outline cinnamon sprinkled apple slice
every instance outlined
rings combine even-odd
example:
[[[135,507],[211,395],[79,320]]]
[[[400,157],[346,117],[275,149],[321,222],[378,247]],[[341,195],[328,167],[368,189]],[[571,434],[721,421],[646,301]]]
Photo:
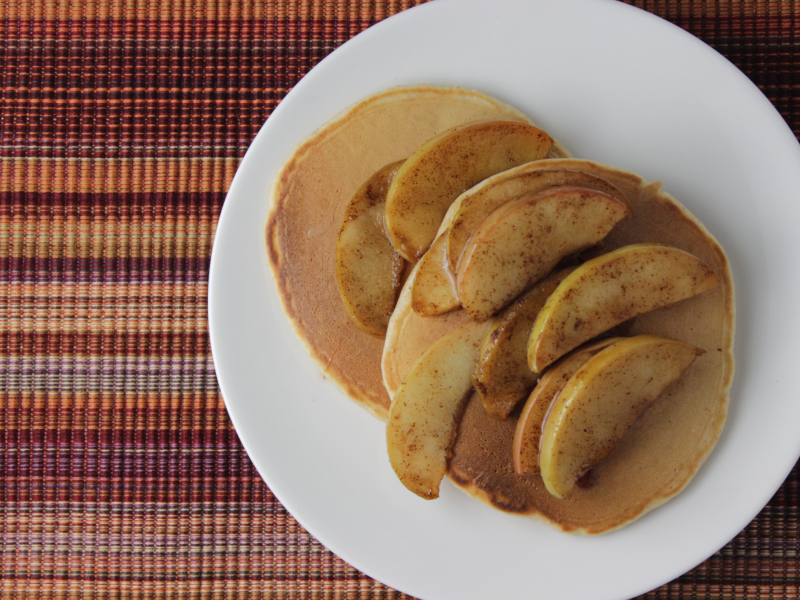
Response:
[[[704,351],[686,343],[658,336],[642,335],[631,338],[625,338],[605,348],[593,356],[569,378],[553,401],[544,423],[541,441],[539,460],[543,482],[551,494],[562,499],[570,496],[579,478],[611,454],[631,426],[653,403]]]
[[[487,177],[521,164],[547,157],[553,144],[552,138],[545,132],[532,125],[518,121],[486,120],[457,126],[430,139],[411,155],[397,174],[389,190],[386,205],[386,223],[389,236],[398,252],[407,259],[414,262],[420,259],[432,243],[448,208],[459,195]]]

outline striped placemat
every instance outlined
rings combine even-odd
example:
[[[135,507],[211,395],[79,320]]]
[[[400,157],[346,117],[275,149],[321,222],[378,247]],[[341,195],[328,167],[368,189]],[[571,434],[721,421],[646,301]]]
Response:
[[[419,1],[343,0],[334,1],[88,0],[82,1],[8,0],[0,4],[0,380],[0,598],[393,598],[406,597],[370,579],[331,554],[301,528],[266,488],[239,444],[220,397],[210,353],[206,314],[207,274],[216,221],[234,170],[261,125],[292,86],[326,54],[366,27]],[[798,110],[800,2],[770,0],[637,0],[634,4],[671,20],[717,48],[757,83],[796,132],[800,129]],[[649,598],[798,598],[798,472],[797,468],[756,520],[715,556],[679,579],[645,596]]]

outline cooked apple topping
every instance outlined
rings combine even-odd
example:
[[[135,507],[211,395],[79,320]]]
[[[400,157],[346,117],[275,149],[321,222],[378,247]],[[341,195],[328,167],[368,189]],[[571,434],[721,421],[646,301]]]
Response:
[[[384,335],[398,294],[405,261],[395,250],[386,233],[384,225],[384,212],[386,193],[403,160],[380,169],[356,192],[347,208],[338,239],[335,254],[335,274],[341,297],[348,313],[359,328],[371,334]]]
[[[419,262],[416,276],[412,288],[412,308],[418,315],[430,317],[441,315],[456,309],[461,305],[457,295],[455,276],[446,261],[446,236],[440,234]]]
[[[551,405],[542,429],[539,461],[542,478],[549,492],[559,498],[569,498],[578,479],[611,454],[630,427],[670,385],[677,381],[681,375],[704,351],[682,342],[658,336],[641,335],[620,340],[593,355],[566,381]]]
[[[586,262],[567,277],[554,292],[538,315],[531,334],[528,355],[530,369],[540,371],[567,352],[614,326],[634,317],[713,289],[719,283],[716,274],[701,261],[688,252],[659,244],[636,244],[623,247]]]
[[[522,475],[540,473],[539,456],[543,423],[553,400],[567,381],[593,356],[603,349],[622,338],[604,338],[606,339],[580,347],[554,364],[541,378],[525,403],[517,423],[512,450],[515,473]]]
[[[517,403],[527,395],[536,382],[538,374],[527,367],[527,349],[530,333],[534,320],[549,296],[558,285],[575,267],[560,270],[539,283],[521,297],[497,317],[483,343],[478,356],[474,379],[475,388],[481,397],[484,406],[489,413],[501,419],[506,419]]]
[[[504,420],[535,384],[518,420],[512,450],[514,471],[523,476],[540,473],[548,492],[559,498],[567,498],[581,481],[590,488],[594,478],[586,476],[612,452],[631,425],[669,385],[676,381],[702,350],[678,341],[657,337],[609,338],[586,345],[550,365],[571,350],[628,319],[709,290],[717,284],[715,273],[686,251],[657,244],[629,245],[546,277],[562,261],[600,243],[617,223],[631,215],[630,203],[616,187],[591,174],[561,169],[549,169],[541,162],[496,175],[464,193],[449,208],[435,240],[417,266],[411,289],[413,311],[423,316],[436,316],[463,306],[472,321],[442,338],[423,354],[398,389],[390,414],[386,439],[393,468],[405,486],[423,498],[437,498],[457,426],[459,407],[474,386],[488,414]],[[457,256],[455,280],[451,262]]]

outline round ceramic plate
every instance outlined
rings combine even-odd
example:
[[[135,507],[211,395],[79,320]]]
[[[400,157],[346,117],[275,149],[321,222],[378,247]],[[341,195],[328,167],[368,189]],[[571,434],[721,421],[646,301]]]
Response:
[[[221,389],[241,441],[270,489],[306,529],[345,561],[392,587],[427,600],[542,597],[611,599],[630,598],[676,578],[714,553],[751,521],[779,487],[800,455],[800,409],[795,372],[800,355],[800,270],[796,267],[800,258],[800,147],[784,121],[758,89],[719,54],[682,30],[643,11],[609,0],[438,0],[387,19],[343,45],[312,70],[285,98],[254,140],[233,181],[219,221],[211,263],[209,311],[213,355]],[[269,188],[284,160],[299,142],[344,108],[366,96],[394,85],[432,83],[476,88],[516,106],[565,143],[576,156],[602,161],[660,181],[712,231],[730,256],[737,288],[736,374],[728,423],[718,446],[692,483],[677,498],[620,531],[590,539],[559,533],[543,523],[496,512],[445,483],[439,501],[426,502],[406,491],[393,474],[385,451],[384,425],[366,414],[327,381],[309,359],[281,310],[263,242]]]

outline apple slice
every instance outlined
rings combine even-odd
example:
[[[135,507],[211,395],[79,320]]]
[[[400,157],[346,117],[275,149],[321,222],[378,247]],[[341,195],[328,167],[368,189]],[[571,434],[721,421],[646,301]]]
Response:
[[[611,454],[631,426],[652,404],[704,351],[683,342],[657,336],[641,335],[631,338],[625,338],[609,346],[592,357],[569,378],[554,400],[544,423],[539,458],[543,482],[551,494],[563,500],[570,496],[579,478]]]
[[[522,296],[496,318],[480,349],[474,377],[474,385],[487,412],[504,421],[516,404],[526,396],[537,380],[537,374],[529,369],[527,363],[527,348],[531,329],[537,315],[549,296],[559,284],[575,267],[560,270],[542,281]]]
[[[529,124],[516,121],[487,120],[470,123],[456,127],[430,139],[409,157],[397,174],[388,192],[386,203],[386,223],[388,234],[398,252],[410,261],[418,261],[433,241],[447,209],[459,195],[487,177],[521,164],[547,157],[553,144],[552,138],[545,132]]]
[[[384,167],[371,176],[356,192],[348,205],[335,250],[335,276],[345,308],[357,326],[364,331],[377,335],[384,335],[397,298],[405,261],[395,250],[386,234],[384,226],[384,210],[386,194],[392,181],[403,162],[399,161]]]
[[[461,257],[456,273],[458,295],[465,310],[474,321],[482,322],[512,302],[520,293],[551,271],[563,258],[591,247],[601,241],[619,221],[631,215],[627,205],[606,193],[584,187],[558,186],[536,194],[527,195],[506,204],[491,214],[474,232]]]
[[[412,308],[415,313],[426,318],[445,314],[459,308],[461,304],[458,298],[455,282],[455,273],[446,260],[446,244],[445,233],[451,224],[457,209],[457,204],[455,201],[448,209],[438,231],[437,236],[430,248],[423,256],[415,267],[416,275],[411,284]]]
[[[456,434],[458,417],[463,405],[463,401],[471,390],[477,352],[491,324],[469,322],[452,331],[431,346],[410,370],[396,392],[389,411],[386,434],[388,454],[393,469],[404,486],[424,499],[438,498],[440,482],[445,475],[447,459]]]
[[[494,175],[466,191],[457,201],[459,206],[447,233],[447,252],[450,265],[455,270],[472,233],[490,214],[508,202],[528,193],[537,193],[556,186],[569,185],[594,189],[608,194],[627,205],[628,201],[622,192],[612,184],[592,174],[561,168],[552,170],[545,168],[546,163],[534,162]],[[581,161],[575,161],[577,166],[581,165]],[[567,161],[557,161],[562,164]]]
[[[529,368],[540,371],[567,352],[614,326],[634,317],[710,290],[717,286],[718,278],[712,270],[692,254],[676,248],[654,243],[628,245],[588,261],[570,274],[552,294],[539,314],[532,330],[528,351]]]
[[[412,309],[419,315],[429,317],[440,315],[456,309],[461,305],[457,295],[455,283],[455,276],[446,261],[446,236],[440,234],[419,262],[416,276],[412,288]]]
[[[512,448],[514,471],[520,475],[540,473],[539,458],[539,448],[542,431],[542,426],[553,399],[563,386],[565,382],[593,356],[601,350],[621,339],[617,337],[603,339],[578,348],[550,367],[541,378],[527,400],[516,426]]]

